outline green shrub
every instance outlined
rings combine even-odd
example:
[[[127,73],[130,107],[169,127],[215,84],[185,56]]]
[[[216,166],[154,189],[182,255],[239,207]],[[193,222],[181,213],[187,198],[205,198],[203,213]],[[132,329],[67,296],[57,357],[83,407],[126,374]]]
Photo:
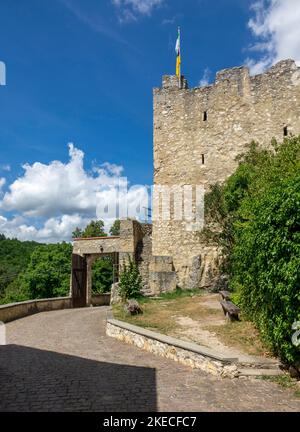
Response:
[[[300,351],[291,342],[293,322],[300,321],[300,183],[300,174],[295,178],[286,180],[273,187],[257,200],[245,201],[243,205],[247,207],[247,213],[251,209],[251,219],[249,219],[236,229],[236,242],[233,249],[232,262],[232,285],[239,288],[239,301],[242,308],[250,319],[255,323],[260,330],[263,337],[278,355],[288,362],[299,362]]]
[[[123,261],[122,271],[120,275],[119,285],[120,289],[120,295],[123,301],[130,299],[137,298],[141,296],[142,284],[142,278],[139,272],[138,267],[131,257],[128,257],[128,261],[124,260]]]
[[[235,172],[223,185],[213,187],[209,196],[206,214],[222,228],[216,238],[223,251],[226,271],[230,276],[230,287],[235,293],[235,301],[242,308],[243,314],[254,322],[264,339],[277,355],[290,364],[300,364],[300,350],[291,343],[293,322],[300,320],[300,137],[293,137],[284,141],[280,146],[274,141],[271,151],[261,149],[253,142],[248,152],[240,158],[239,165]]]
[[[108,292],[111,290],[111,286],[113,282],[113,264],[112,260],[110,256],[104,257],[95,261],[92,267],[92,293],[99,294]]]

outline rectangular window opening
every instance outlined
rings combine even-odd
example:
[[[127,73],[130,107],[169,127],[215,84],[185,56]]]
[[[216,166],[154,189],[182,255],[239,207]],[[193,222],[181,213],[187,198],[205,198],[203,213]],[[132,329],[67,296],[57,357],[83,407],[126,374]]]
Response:
[[[288,136],[288,128],[286,125],[283,130],[283,133],[285,137]]]
[[[202,165],[206,164],[205,163],[205,155],[204,154],[200,155],[202,156]]]
[[[207,121],[207,120],[208,115],[207,117],[207,111],[204,111],[203,114],[203,121]]]

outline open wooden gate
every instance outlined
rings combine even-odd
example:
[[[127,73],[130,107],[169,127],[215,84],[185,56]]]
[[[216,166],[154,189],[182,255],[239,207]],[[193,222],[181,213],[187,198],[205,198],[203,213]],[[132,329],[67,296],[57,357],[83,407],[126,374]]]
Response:
[[[73,307],[76,308],[85,307],[87,304],[86,296],[87,298],[87,263],[86,258],[79,255],[72,254],[72,291]]]

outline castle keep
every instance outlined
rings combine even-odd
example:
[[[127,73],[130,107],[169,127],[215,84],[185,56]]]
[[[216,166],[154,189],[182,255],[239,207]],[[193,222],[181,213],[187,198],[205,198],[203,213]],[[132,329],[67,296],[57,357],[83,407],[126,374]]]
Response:
[[[177,217],[176,208],[177,191],[189,187],[193,188],[190,198],[191,206],[196,211],[197,197],[197,186],[204,186],[205,192],[209,191],[209,185],[222,182],[233,173],[237,166],[236,157],[244,152],[248,144],[254,140],[266,148],[270,146],[273,137],[280,143],[285,136],[300,134],[300,70],[292,59],[280,62],[263,74],[251,77],[248,68],[242,67],[224,70],[217,74],[215,83],[206,87],[189,89],[187,82],[182,76],[180,87],[177,76],[164,76],[161,88],[154,89],[154,186],[169,188],[170,213],[167,221],[163,216],[163,207],[161,194],[154,194],[152,226],[131,220],[121,220],[120,236],[94,239],[75,239],[73,246],[72,287],[73,304],[84,305],[92,303],[92,287],[91,270],[94,260],[104,255],[113,255],[116,268],[129,256],[136,261],[143,279],[143,292],[148,295],[156,295],[162,292],[175,290],[177,285],[184,289],[201,288],[208,288],[214,285],[218,276],[218,262],[220,254],[216,246],[204,242],[199,235],[201,229],[196,221]],[[112,291],[112,298],[117,290],[117,283]],[[180,205],[185,208],[184,199]]]
[[[255,140],[262,146],[268,147],[273,137],[281,142],[285,136],[300,134],[300,70],[292,59],[280,62],[263,74],[251,77],[248,68],[242,67],[224,70],[217,74],[215,83],[206,87],[189,89],[187,82],[183,77],[180,89],[177,76],[164,76],[161,88],[154,89],[154,184],[170,186],[179,185],[204,185],[207,192],[210,183],[223,182],[237,167],[236,156],[244,152],[246,145]],[[154,263],[159,261],[159,269],[152,278],[153,290],[158,283],[165,289],[174,286],[174,278],[177,284],[183,288],[189,288],[209,286],[214,275],[218,257],[216,248],[200,243],[199,237],[193,227],[188,227],[186,222],[172,220],[172,213],[170,221],[153,220],[152,251]],[[154,213],[159,213],[159,200],[154,202]],[[170,275],[171,266],[175,272],[176,277]]]

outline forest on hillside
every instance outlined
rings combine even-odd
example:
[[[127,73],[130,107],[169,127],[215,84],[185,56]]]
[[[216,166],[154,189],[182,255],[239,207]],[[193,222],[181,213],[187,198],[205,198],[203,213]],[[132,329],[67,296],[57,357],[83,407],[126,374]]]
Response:
[[[4,234],[0,234],[0,304],[4,304],[42,298],[49,298],[69,295],[70,285],[72,244],[66,242],[55,244],[43,244],[31,241],[22,241],[15,239],[6,238]],[[110,290],[113,279],[113,265],[112,260],[108,257],[96,260],[93,266],[93,284],[92,288],[94,293],[102,293]],[[104,222],[100,220],[98,221],[91,221],[83,230],[78,228],[73,233],[73,237],[97,237],[108,236],[104,229]],[[120,221],[116,220],[110,230],[110,235],[119,235]]]
[[[2,234],[0,234],[0,300],[4,296],[7,289],[20,274],[22,274],[27,267],[29,263],[31,255],[36,247],[41,246],[38,242],[28,241],[23,242],[16,239],[8,239]]]

